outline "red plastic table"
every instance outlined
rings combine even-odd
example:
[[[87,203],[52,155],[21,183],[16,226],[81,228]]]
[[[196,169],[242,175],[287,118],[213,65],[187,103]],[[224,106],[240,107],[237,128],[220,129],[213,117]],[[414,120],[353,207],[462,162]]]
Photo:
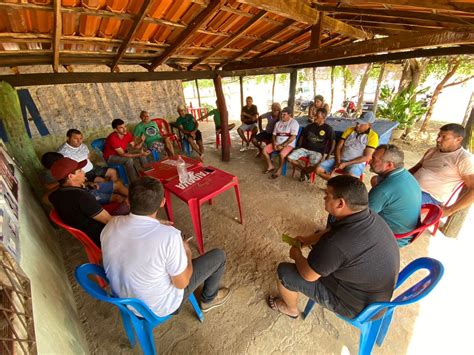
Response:
[[[178,155],[176,155],[151,164],[149,165],[154,168],[152,170],[144,171],[143,175],[152,177],[161,181],[159,182],[165,183],[177,177],[178,175],[176,165],[173,163],[178,159]],[[189,158],[183,155],[182,157],[186,164],[187,170],[191,171],[202,166],[202,162]]]
[[[178,177],[164,184],[165,192],[167,214],[172,222],[174,220],[171,202],[171,193],[188,204],[189,209],[195,232],[199,251],[202,255],[204,252],[200,211],[200,206],[208,201],[212,205],[212,198],[233,187],[234,189],[239,210],[240,218],[240,223],[243,224],[243,220],[240,197],[240,192],[237,177],[228,173],[210,166],[208,167],[199,167],[193,170],[196,181],[186,186],[180,183]]]

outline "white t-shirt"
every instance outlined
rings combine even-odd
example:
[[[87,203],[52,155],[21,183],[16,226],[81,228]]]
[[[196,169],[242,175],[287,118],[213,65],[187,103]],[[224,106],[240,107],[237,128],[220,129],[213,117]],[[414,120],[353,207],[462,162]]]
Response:
[[[158,220],[145,216],[130,214],[126,216],[116,216],[111,219],[104,228],[101,234],[101,242],[104,268],[112,289],[121,298],[136,298],[142,301],[157,315],[161,317],[171,314],[180,306],[183,298],[184,290],[176,288],[172,283],[171,277],[179,275],[186,269],[188,262],[187,256],[183,244],[180,231],[173,227],[161,224]]]
[[[442,152],[437,148],[432,148],[426,152],[422,162],[422,166],[414,175],[418,182],[422,190],[428,193],[437,200],[441,202],[446,202],[456,186],[463,181],[462,177],[474,174],[474,156],[463,148],[461,148],[453,152]]]
[[[87,164],[81,169],[87,173],[93,169],[93,165],[89,158],[89,150],[87,146],[83,143],[77,148],[71,146],[66,142],[58,148],[58,152],[65,157],[72,159],[78,162],[83,160],[87,160]]]
[[[293,135],[297,137],[299,129],[299,123],[294,119],[292,118],[288,121],[279,120],[276,124],[272,134],[276,136],[275,142],[277,145],[283,143],[289,139],[289,137]],[[294,148],[296,145],[296,138],[289,146]]]

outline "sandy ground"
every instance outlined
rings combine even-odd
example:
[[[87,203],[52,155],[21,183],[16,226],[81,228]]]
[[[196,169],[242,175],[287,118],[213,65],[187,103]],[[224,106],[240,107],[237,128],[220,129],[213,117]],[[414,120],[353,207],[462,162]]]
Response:
[[[209,122],[201,125],[206,145],[205,164],[217,167],[236,175],[239,179],[244,217],[244,224],[237,223],[238,211],[233,190],[228,191],[215,198],[213,206],[203,205],[202,210],[202,224],[205,249],[222,248],[227,252],[228,262],[223,284],[232,287],[233,296],[224,307],[206,313],[204,323],[200,323],[193,313],[191,306],[187,305],[179,315],[154,330],[155,344],[159,353],[197,353],[262,354],[299,353],[337,354],[358,353],[358,332],[331,312],[317,306],[306,320],[294,320],[270,310],[264,301],[267,295],[276,291],[276,265],[282,261],[288,261],[288,247],[280,241],[281,233],[287,233],[293,236],[310,233],[324,224],[326,216],[323,206],[323,189],[325,184],[318,179],[315,184],[301,183],[296,178],[291,178],[291,168],[287,176],[272,180],[262,173],[264,165],[262,160],[254,158],[256,150],[239,153],[240,141],[233,130],[231,163],[223,163],[214,144],[213,124]],[[67,235],[61,240],[67,270],[71,279],[76,300],[91,351],[98,354],[140,353],[139,345],[132,350],[125,335],[117,309],[108,304],[99,302],[86,295],[72,279],[73,268],[87,261],[80,244]],[[374,350],[374,354],[407,354],[420,306],[416,304],[398,310],[395,315],[394,322],[383,346]],[[429,244],[433,238],[426,234],[415,243],[401,250],[402,267],[417,258],[428,255]],[[194,235],[188,208],[180,200],[173,199],[176,227],[189,235]],[[407,155],[407,166],[414,164],[426,148],[426,144],[416,144]],[[307,298],[300,297],[300,310],[304,309]],[[367,183],[371,174],[366,171],[365,178]],[[194,256],[199,255],[194,244]]]

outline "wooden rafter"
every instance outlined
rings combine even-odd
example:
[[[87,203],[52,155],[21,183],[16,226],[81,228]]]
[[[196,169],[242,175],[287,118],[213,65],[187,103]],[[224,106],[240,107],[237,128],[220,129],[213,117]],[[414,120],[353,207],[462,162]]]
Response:
[[[307,3],[301,0],[288,1],[284,0],[238,0],[239,2],[248,4],[255,7],[277,14],[281,16],[290,18],[303,23],[313,25],[318,21],[319,13],[316,9],[311,8]],[[326,16],[322,24],[324,29],[346,35],[354,38],[365,39],[370,38],[370,34],[352,26],[348,25],[341,21],[327,17]]]
[[[319,3],[315,7],[320,11],[330,12],[335,14],[340,13],[363,15],[371,15],[380,17],[404,19],[413,19],[425,21],[433,21],[448,24],[474,26],[474,20],[469,18],[462,18],[446,15],[422,12],[418,12],[383,9],[374,9],[338,6],[330,6]]]
[[[325,16],[324,12],[320,12],[320,17],[315,25],[312,26],[311,31],[311,40],[309,48],[313,49],[322,47],[321,46],[322,28],[322,23]]]
[[[113,62],[111,67],[111,71],[116,71],[118,64],[122,58],[126,51],[135,34],[149,10],[150,7],[153,2],[152,0],[144,0],[141,7],[139,11],[139,15],[135,18],[131,27],[122,43],[118,49],[116,57]]]
[[[59,55],[60,43],[62,32],[62,27],[61,4],[61,0],[54,0],[54,26],[53,51],[53,71],[58,73],[59,69]]]
[[[392,5],[423,8],[427,8],[431,10],[448,10],[455,11],[474,12],[474,3],[463,0],[397,0],[377,0],[376,2],[380,4],[388,5]],[[342,0],[340,2],[346,4],[356,5],[361,1],[351,0]]]
[[[229,64],[224,67],[225,70],[232,70],[258,68],[263,66],[270,67],[302,65],[309,63],[354,57],[380,54],[384,52],[395,52],[435,46],[450,46],[464,44],[474,44],[474,32],[467,33],[447,31],[436,31],[432,32],[415,33],[410,36],[402,34],[385,38],[376,39],[343,45],[332,48],[317,49],[309,50],[299,53],[298,56],[286,54],[282,55],[268,56],[264,58],[253,59]]]
[[[299,37],[310,31],[311,27],[307,27],[306,29],[303,29],[297,32],[291,36],[281,43],[271,46],[265,50],[260,53],[259,55],[254,57],[255,58],[259,58],[264,56],[276,50],[280,47],[289,43],[290,43]]]
[[[173,44],[173,45],[166,49],[164,53],[162,54],[152,62],[149,68],[150,71],[154,71],[159,65],[163,63],[175,52],[184,45],[199,28],[211,17],[216,13],[223,4],[223,0],[211,0],[208,6],[199,13],[190,23],[185,30],[183,30]]]
[[[207,53],[203,56],[192,63],[187,69],[190,70],[197,65],[218,52],[228,45],[230,44],[239,38],[255,24],[260,19],[265,16],[266,12],[265,10],[262,10],[253,17],[235,33],[229,38],[223,41],[211,51]]]
[[[287,19],[284,23],[277,27],[273,30],[269,32],[265,35],[259,40],[251,43],[251,44],[244,48],[238,54],[222,63],[222,66],[226,64],[236,60],[251,52],[257,47],[266,42],[267,40],[276,36],[282,32],[288,29],[289,25],[294,22],[291,20]]]

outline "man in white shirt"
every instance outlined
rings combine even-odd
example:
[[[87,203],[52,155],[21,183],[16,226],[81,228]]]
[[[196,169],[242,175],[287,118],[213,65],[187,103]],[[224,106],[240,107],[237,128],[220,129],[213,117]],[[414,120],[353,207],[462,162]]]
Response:
[[[266,174],[271,173],[271,177],[274,179],[281,175],[282,168],[288,155],[289,155],[296,145],[296,140],[299,130],[299,125],[297,121],[292,118],[292,111],[289,107],[285,107],[282,111],[280,120],[275,125],[272,137],[272,143],[267,145],[263,151],[264,157],[267,164],[267,169],[263,172]],[[279,153],[280,163],[276,172],[270,156],[275,151]]]
[[[215,248],[194,260],[187,241],[182,240],[180,231],[173,227],[162,223],[156,218],[159,208],[163,207],[165,202],[163,188],[158,180],[148,177],[143,177],[134,181],[129,187],[130,215],[112,219],[101,234],[101,241],[104,267],[112,288],[117,295],[124,298],[128,297],[140,299],[157,315],[162,317],[176,312],[188,297],[200,284],[204,284],[200,298],[202,311],[206,312],[225,303],[230,295],[230,288],[218,288],[225,269],[226,257],[224,251]]]
[[[78,162],[85,160],[87,161],[86,166],[82,169],[86,174],[87,181],[92,182],[98,182],[111,181],[116,182],[118,179],[117,171],[115,169],[104,167],[94,167],[89,158],[89,154],[90,152],[88,148],[83,142],[83,135],[78,129],[71,129],[67,131],[67,141],[58,148],[58,153],[61,153],[65,157],[69,158]]]
[[[464,149],[461,145],[465,135],[465,131],[464,127],[458,124],[446,124],[440,128],[436,142],[436,148],[429,149],[417,164],[409,170],[417,180],[422,190],[422,203],[427,203],[440,205],[443,211],[443,216],[448,216],[459,210],[470,206],[474,201],[474,159],[473,155]],[[449,198],[456,186],[463,182],[467,189],[463,195],[458,197],[457,201],[450,206],[442,206]]]

